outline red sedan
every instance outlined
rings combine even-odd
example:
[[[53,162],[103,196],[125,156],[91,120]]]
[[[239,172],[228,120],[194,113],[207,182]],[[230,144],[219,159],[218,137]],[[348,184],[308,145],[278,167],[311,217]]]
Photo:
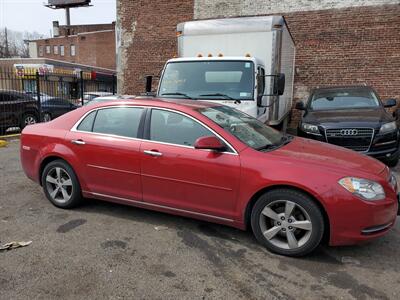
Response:
[[[346,149],[323,143],[284,135],[237,110],[217,104],[189,100],[169,101],[138,99],[132,101],[116,101],[80,108],[49,122],[25,127],[21,139],[21,161],[26,175],[41,185],[47,198],[57,207],[72,208],[86,198],[93,198],[116,202],[224,224],[242,229],[251,227],[258,241],[269,250],[283,255],[300,256],[311,252],[325,239],[332,245],[348,245],[384,235],[395,223],[398,208],[396,179],[385,165],[376,160]]]

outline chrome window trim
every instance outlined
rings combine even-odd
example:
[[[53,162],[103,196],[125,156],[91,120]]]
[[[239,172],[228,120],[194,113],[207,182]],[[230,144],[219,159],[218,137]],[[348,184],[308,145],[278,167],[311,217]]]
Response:
[[[100,107],[90,110],[83,115],[74,125],[70,130],[72,132],[82,132],[95,135],[111,137],[140,141],[144,141],[148,142],[161,144],[165,145],[169,145],[192,149],[196,149],[192,146],[185,145],[169,143],[147,139],[135,138],[117,135],[112,134],[100,133],[90,131],[78,130],[77,128],[86,116],[95,111],[112,108],[117,108],[126,107],[130,108],[155,109],[169,111],[180,114],[189,118],[193,120],[208,130],[223,141],[230,149],[233,152],[219,152],[221,153],[233,155],[238,155],[238,153],[234,147],[223,137],[208,126],[195,118],[183,112],[172,109],[160,107],[150,106],[121,105],[114,105],[112,106]],[[210,152],[213,150],[201,149],[197,150],[210,151]]]

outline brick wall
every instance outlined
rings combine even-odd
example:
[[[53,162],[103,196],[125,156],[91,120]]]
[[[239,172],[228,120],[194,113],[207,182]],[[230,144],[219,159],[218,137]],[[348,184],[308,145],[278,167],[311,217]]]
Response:
[[[383,98],[395,97],[400,101],[400,6],[389,3],[398,3],[398,0],[376,0],[354,1],[347,0],[295,1],[237,0],[223,1],[197,0],[193,3],[186,0],[170,2],[166,1],[139,1],[119,0],[117,25],[121,39],[121,45],[119,59],[119,85],[121,92],[137,94],[144,90],[143,75],[148,74],[157,74],[161,69],[164,62],[176,53],[176,41],[175,32],[176,24],[197,17],[206,18],[229,16],[283,14],[293,35],[296,45],[295,100],[306,98],[310,89],[318,86],[360,84],[372,85]],[[298,112],[294,111],[291,125],[295,126],[299,116]],[[386,5],[370,6],[384,3]],[[256,10],[254,5],[259,5]]]
[[[193,19],[193,0],[168,1],[170,0],[149,1],[137,0],[138,1],[124,0],[119,0],[117,4],[117,34],[121,39],[118,49],[118,86],[119,92],[129,94],[137,94],[144,91],[144,81],[143,76],[147,74],[158,74],[162,68],[166,60],[173,57],[177,53],[176,30],[177,23],[188,21]]]
[[[62,36],[54,38],[45,39],[36,41],[38,52],[38,58],[46,58],[87,65],[116,70],[115,30],[109,30],[107,31],[94,32],[90,33],[66,36]],[[71,56],[71,45],[75,45],[75,56]],[[64,46],[64,56],[61,55],[61,46]],[[46,53],[46,46],[50,46],[50,53]],[[40,56],[40,47],[43,47],[43,56]],[[56,54],[54,50],[54,46],[58,47],[58,53]]]

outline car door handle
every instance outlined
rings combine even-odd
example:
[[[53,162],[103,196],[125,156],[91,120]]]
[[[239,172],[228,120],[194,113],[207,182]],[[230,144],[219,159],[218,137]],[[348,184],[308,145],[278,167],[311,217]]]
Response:
[[[157,157],[162,156],[162,153],[161,153],[157,151],[148,150],[144,150],[144,153],[151,156]]]
[[[82,139],[78,139],[76,140],[71,140],[71,143],[78,145],[85,145],[86,144],[85,141],[81,140]]]

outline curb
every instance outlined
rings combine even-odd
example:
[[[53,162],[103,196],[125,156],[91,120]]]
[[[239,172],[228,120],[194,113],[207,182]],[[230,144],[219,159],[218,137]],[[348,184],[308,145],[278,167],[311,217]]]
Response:
[[[4,140],[0,140],[0,148],[5,147],[8,145],[8,142]]]
[[[18,137],[19,138],[21,134],[19,133],[15,134],[12,134],[0,136],[0,140],[6,140]]]

